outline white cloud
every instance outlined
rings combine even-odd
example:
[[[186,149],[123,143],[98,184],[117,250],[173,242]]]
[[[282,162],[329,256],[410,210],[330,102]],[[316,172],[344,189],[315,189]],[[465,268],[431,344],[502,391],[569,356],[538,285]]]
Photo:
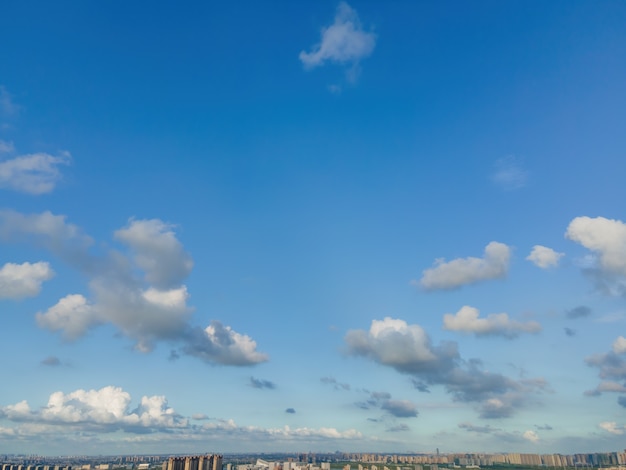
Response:
[[[92,327],[99,323],[98,317],[93,305],[89,304],[87,300],[84,296],[77,294],[73,294],[60,299],[55,305],[51,307],[44,313],[40,312],[36,314],[36,319],[39,326],[52,331],[62,331],[64,338],[68,340],[74,340],[82,336]]]
[[[427,392],[430,385],[442,385],[455,401],[476,403],[482,418],[501,418],[508,417],[527,403],[530,394],[544,390],[547,383],[542,379],[525,379],[516,381],[499,374],[483,370],[481,361],[475,359],[463,360],[458,353],[457,344],[452,342],[444,342],[437,346],[432,345],[430,338],[420,325],[409,325],[403,320],[386,317],[383,321],[373,320],[369,330],[349,330],[345,337],[349,353],[356,356],[366,357],[379,364],[391,367],[401,373],[412,375],[415,388]]]
[[[114,235],[116,239],[130,247],[133,251],[134,262],[144,271],[146,281],[160,288],[167,288],[180,283],[189,275],[193,266],[193,262],[189,254],[185,252],[172,229],[174,227],[157,219],[145,220],[137,220],[131,219],[127,227],[117,230]]]
[[[120,429],[130,431],[138,428],[157,429],[179,428],[187,426],[188,422],[179,415],[167,404],[167,400],[162,396],[143,396],[138,407],[130,411],[131,395],[119,387],[107,386],[97,390],[87,390],[79,389],[67,394],[60,391],[52,393],[49,398],[47,405],[37,410],[32,410],[26,401],[4,407],[0,410],[10,421],[27,421],[39,423],[66,424],[77,424],[86,429],[95,426],[104,431],[114,431]]]
[[[528,430],[523,433],[522,437],[527,440],[531,442],[535,443],[539,442],[540,439],[536,432],[531,430]]]
[[[300,51],[299,58],[306,68],[313,68],[323,65],[326,61],[342,64],[352,64],[353,68],[347,77],[353,81],[360,60],[370,55],[375,47],[376,37],[374,33],[363,30],[356,11],[345,2],[341,2],[338,6],[334,22],[331,26],[321,29],[321,41],[312,48],[311,52]]]
[[[463,306],[455,315],[451,314],[445,314],[443,319],[444,329],[451,331],[456,331],[464,333],[472,333],[476,335],[498,335],[512,338],[517,336],[521,333],[536,333],[541,331],[541,326],[538,322],[531,321],[524,323],[511,320],[507,313],[491,314],[484,318],[479,318],[479,310],[469,306]]]
[[[470,257],[466,258],[460,258],[447,262],[443,259],[436,260],[434,267],[424,270],[423,275],[419,281],[411,282],[420,286],[426,290],[452,289],[486,280],[505,278],[508,272],[511,248],[502,243],[492,241],[486,246],[483,258]]]
[[[566,237],[582,245],[586,248],[598,254],[601,267],[606,270],[624,275],[626,272],[626,225],[622,221],[600,217],[593,218],[587,217],[577,217],[570,222],[566,232]]]
[[[127,226],[115,232],[114,237],[130,249],[128,254],[113,250],[99,256],[89,250],[92,240],[77,227],[66,222],[65,217],[48,213],[26,215],[11,211],[0,211],[0,238],[9,241],[32,241],[48,249],[89,278],[90,297],[79,294],[68,295],[44,312],[39,312],[36,317],[40,327],[59,332],[68,340],[76,340],[92,328],[102,324],[111,324],[125,336],[135,341],[136,350],[151,352],[156,342],[166,341],[181,345],[182,350],[207,362],[231,365],[252,365],[269,360],[266,355],[257,351],[255,341],[214,320],[206,330],[189,323],[193,310],[188,304],[189,294],[183,282],[192,269],[193,261],[177,238],[171,226],[158,219],[144,220],[130,220]]]
[[[614,342],[612,346],[614,354],[622,354],[626,353],[626,338],[623,336],[619,336]]]
[[[51,192],[62,177],[58,166],[69,164],[71,159],[69,153],[64,153],[59,156],[53,156],[46,153],[38,153],[23,155],[0,162],[0,188],[9,189],[30,194],[37,195]]]
[[[620,435],[624,434],[625,428],[624,426],[618,426],[616,422],[612,421],[610,422],[606,421],[608,422],[602,422],[598,424],[599,427],[604,430],[612,434],[619,435]]]
[[[3,140],[0,140],[0,154],[5,153],[10,153],[14,151],[14,147],[12,142],[8,142]]]
[[[0,299],[19,299],[27,297],[33,297],[39,294],[43,282],[52,278],[55,274],[47,262],[30,263],[26,262],[22,264],[6,263],[0,270]]]
[[[203,330],[197,328],[193,330],[183,349],[186,353],[197,357],[208,362],[215,362],[220,364],[237,366],[258,364],[269,360],[268,355],[257,351],[257,343],[247,335],[243,335],[234,331],[231,327],[223,325],[221,322],[213,320],[208,327]]]
[[[0,435],[21,435],[41,438],[45,436],[61,436],[64,441],[87,431],[95,442],[105,442],[98,435],[122,431],[134,442],[158,437],[162,446],[163,439],[179,443],[190,441],[225,440],[276,443],[299,441],[303,442],[337,440],[363,440],[363,435],[354,429],[341,430],[331,427],[312,428],[302,427],[292,428],[288,426],[271,428],[238,425],[233,419],[215,419],[196,412],[191,419],[205,421],[201,424],[191,423],[189,418],[180,415],[170,406],[165,396],[143,396],[137,406],[133,408],[131,395],[120,387],[106,386],[100,389],[86,390],[80,389],[67,393],[58,391],[51,394],[45,406],[34,409],[25,401],[0,408],[0,417],[18,425],[0,429]]]
[[[492,176],[492,180],[503,189],[510,190],[520,189],[526,185],[529,174],[526,170],[524,170],[520,160],[511,155],[497,160],[495,164],[495,171]]]
[[[525,259],[532,262],[537,266],[543,269],[545,269],[558,266],[559,261],[564,255],[564,253],[560,253],[550,248],[540,245],[534,245],[532,250],[528,257]]]
[[[626,294],[626,224],[618,220],[601,217],[592,218],[584,216],[573,219],[568,226],[565,236],[571,240],[578,243],[593,252],[594,256],[583,267],[583,272],[595,282],[597,288],[611,295],[617,294],[622,295]]]
[[[403,320],[386,317],[382,320],[373,320],[369,332],[361,330],[352,330],[347,333],[346,340],[353,351],[361,355],[369,356],[382,364],[394,366],[413,365],[417,369],[434,367],[437,362],[437,355],[431,350],[430,340],[421,326],[417,325],[409,325]]]

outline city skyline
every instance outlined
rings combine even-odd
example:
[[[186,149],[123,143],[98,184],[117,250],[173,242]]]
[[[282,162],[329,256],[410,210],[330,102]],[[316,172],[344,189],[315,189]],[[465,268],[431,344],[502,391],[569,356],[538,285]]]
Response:
[[[0,399],[0,453],[72,454],[199,453],[209,445],[214,451],[371,451],[388,453],[467,450],[537,454],[621,451],[626,433],[626,132],[626,4],[617,1],[443,2],[190,2],[182,6],[155,2],[68,2],[8,2],[0,7],[0,227],[0,365],[4,384]]]

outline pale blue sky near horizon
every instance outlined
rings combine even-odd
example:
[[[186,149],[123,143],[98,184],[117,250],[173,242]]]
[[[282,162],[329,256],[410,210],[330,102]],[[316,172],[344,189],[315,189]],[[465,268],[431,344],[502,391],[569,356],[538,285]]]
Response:
[[[7,383],[0,394],[0,451],[50,454],[233,451],[500,451],[573,453],[622,449],[626,426],[626,188],[626,28],[626,6],[619,1],[271,2],[62,2],[9,2],[0,6],[0,366]]]

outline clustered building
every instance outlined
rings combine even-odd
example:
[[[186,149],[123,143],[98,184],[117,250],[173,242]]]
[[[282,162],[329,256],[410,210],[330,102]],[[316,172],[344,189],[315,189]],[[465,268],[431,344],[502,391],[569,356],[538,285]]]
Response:
[[[512,453],[490,454],[430,454],[408,455],[353,453],[343,455],[345,460],[362,463],[395,464],[399,466],[406,464],[414,465],[414,467],[400,467],[399,470],[423,470],[423,464],[428,465],[432,470],[441,463],[449,467],[481,467],[502,464],[553,467],[593,467],[626,465],[626,448],[623,452],[597,453],[567,455],[559,454],[532,454]],[[373,464],[369,470],[390,470],[386,467],[379,469]],[[360,464],[358,470],[368,470]]]
[[[170,457],[167,461],[163,462],[162,470],[222,470],[222,466],[223,456],[219,454],[206,454],[208,455],[176,457]]]
[[[72,470],[72,466],[48,465],[28,465],[4,463],[0,463],[0,470]]]

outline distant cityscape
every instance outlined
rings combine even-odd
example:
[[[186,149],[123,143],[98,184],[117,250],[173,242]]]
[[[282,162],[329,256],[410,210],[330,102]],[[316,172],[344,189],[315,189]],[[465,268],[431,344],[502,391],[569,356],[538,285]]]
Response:
[[[621,452],[558,454],[493,453],[445,453],[423,454],[336,453],[276,453],[174,455],[79,456],[67,456],[47,457],[35,455],[0,454],[0,470],[421,470],[466,469],[520,467],[602,468],[614,470],[626,470],[626,448]]]

